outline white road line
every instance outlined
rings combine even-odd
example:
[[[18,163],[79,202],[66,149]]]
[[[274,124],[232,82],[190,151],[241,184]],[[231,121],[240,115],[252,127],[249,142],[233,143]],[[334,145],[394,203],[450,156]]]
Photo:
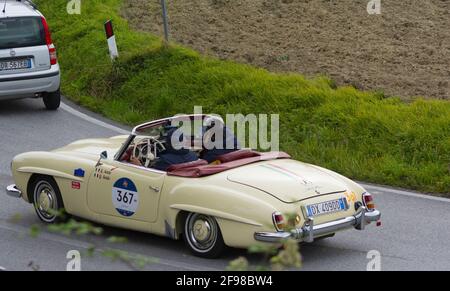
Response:
[[[421,194],[404,190],[399,190],[385,187],[361,183],[359,184],[368,190],[377,191],[378,191],[382,194],[393,194],[411,197],[422,199],[437,201],[442,202],[450,203],[450,199],[441,197],[437,197],[429,195]]]
[[[84,120],[94,124],[105,128],[116,132],[120,134],[129,134],[130,132],[113,125],[107,123],[87,115],[63,103],[62,102],[60,108],[65,111],[71,114]]]
[[[363,187],[377,191],[385,192],[390,194],[394,194],[412,197],[417,198],[437,201],[450,203],[450,199],[421,194],[402,190],[393,189],[381,186],[371,185],[363,183],[360,183]],[[87,115],[61,102],[61,109],[67,112],[84,120],[99,126],[112,130],[121,134],[129,134],[129,132],[116,126],[107,123]]]

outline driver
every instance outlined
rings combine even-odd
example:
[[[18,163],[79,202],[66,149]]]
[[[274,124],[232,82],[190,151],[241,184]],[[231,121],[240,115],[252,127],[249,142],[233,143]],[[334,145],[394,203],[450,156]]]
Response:
[[[204,132],[205,130],[204,141],[205,145],[204,149],[201,154],[201,158],[205,160],[211,164],[219,164],[218,158],[223,155],[242,149],[237,138],[231,130],[226,126],[225,127],[224,121],[219,117],[211,116],[206,118],[204,123],[205,125]],[[212,136],[207,134],[209,132],[215,132]]]
[[[182,133],[178,138],[173,136],[178,129],[176,128],[171,128],[167,131],[166,144],[166,148],[163,152],[159,154],[159,158],[156,162],[153,167],[158,170],[165,171],[172,165],[180,164],[197,161],[198,159],[197,155],[193,152],[183,146],[184,137]]]

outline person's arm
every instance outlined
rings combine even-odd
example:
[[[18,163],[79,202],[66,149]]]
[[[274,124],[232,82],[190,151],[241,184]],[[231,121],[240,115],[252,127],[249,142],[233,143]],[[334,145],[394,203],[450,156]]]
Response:
[[[138,159],[135,157],[131,157],[130,159],[130,163],[137,166],[143,166],[139,159]]]

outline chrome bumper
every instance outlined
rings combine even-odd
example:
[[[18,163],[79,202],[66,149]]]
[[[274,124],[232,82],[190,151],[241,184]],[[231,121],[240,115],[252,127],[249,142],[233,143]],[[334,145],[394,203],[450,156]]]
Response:
[[[12,196],[10,197],[20,198],[22,197],[22,193],[14,184],[6,187],[6,191],[7,195]]]
[[[380,211],[376,210],[368,211],[363,205],[355,215],[338,220],[318,225],[314,225],[314,218],[308,218],[303,227],[291,230],[290,232],[286,231],[278,232],[257,232],[254,236],[255,240],[265,242],[274,243],[282,241],[287,239],[292,238],[300,242],[306,242],[310,243],[314,241],[315,238],[334,233],[338,231],[353,227],[359,230],[363,230],[368,223],[380,221],[381,215]]]

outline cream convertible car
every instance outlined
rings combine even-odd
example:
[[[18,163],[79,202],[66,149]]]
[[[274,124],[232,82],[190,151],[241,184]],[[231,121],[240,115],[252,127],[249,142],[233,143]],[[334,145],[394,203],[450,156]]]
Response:
[[[217,257],[226,247],[245,248],[258,244],[278,244],[289,237],[301,242],[312,242],[316,239],[332,236],[339,231],[351,228],[363,230],[366,225],[380,220],[380,212],[375,208],[372,196],[359,185],[340,175],[325,169],[293,160],[287,154],[278,152],[262,153],[249,150],[238,150],[218,157],[219,163],[209,164],[203,160],[170,166],[165,172],[151,167],[165,147],[164,128],[178,117],[173,117],[147,123],[136,127],[130,136],[120,136],[107,139],[93,139],[77,141],[65,147],[49,152],[32,152],[19,155],[12,161],[12,172],[16,185],[7,186],[7,193],[33,204],[39,218],[46,223],[53,223],[58,220],[54,213],[63,208],[69,214],[107,225],[165,236],[175,239],[183,237],[189,249],[196,255],[204,257]],[[143,166],[131,163],[132,159],[138,159]],[[199,118],[205,120],[206,116],[187,116],[192,119]],[[202,148],[192,148],[199,156]]]

